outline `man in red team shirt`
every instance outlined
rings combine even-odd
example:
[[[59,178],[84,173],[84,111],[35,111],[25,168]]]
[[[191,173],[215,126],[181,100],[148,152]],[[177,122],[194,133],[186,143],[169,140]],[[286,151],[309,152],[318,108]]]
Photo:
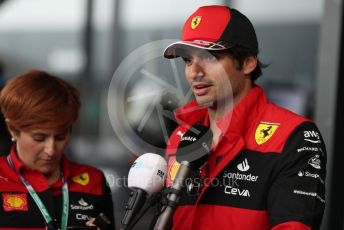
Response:
[[[194,179],[201,179],[202,183],[191,182],[183,192],[179,205],[173,216],[173,229],[218,229],[247,230],[270,229],[277,230],[296,229],[300,230],[319,229],[325,205],[325,194],[326,152],[324,143],[316,126],[309,120],[269,102],[264,90],[254,82],[262,73],[261,69],[262,65],[258,59],[258,43],[254,28],[248,18],[236,10],[225,6],[212,5],[198,8],[186,21],[183,28],[181,41],[169,45],[163,54],[167,58],[183,57],[185,63],[185,76],[196,99],[176,111],[175,115],[180,124],[171,135],[166,154],[169,167],[167,184],[171,185],[180,164],[176,161],[176,150],[183,134],[188,130],[184,127],[198,123],[208,126],[213,134],[212,148],[207,163],[200,172],[194,172]]]

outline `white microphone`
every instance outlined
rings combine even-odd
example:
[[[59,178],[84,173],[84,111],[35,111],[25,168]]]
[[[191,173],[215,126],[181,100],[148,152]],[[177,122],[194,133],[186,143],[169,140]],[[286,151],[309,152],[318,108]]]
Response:
[[[167,164],[164,158],[157,154],[149,153],[145,153],[136,159],[132,165],[129,172],[128,177],[128,186],[132,191],[129,198],[128,202],[126,206],[126,211],[125,215],[122,220],[122,224],[124,228],[129,225],[132,219],[138,212],[142,207],[148,197],[155,193],[160,191],[164,186],[167,169]]]

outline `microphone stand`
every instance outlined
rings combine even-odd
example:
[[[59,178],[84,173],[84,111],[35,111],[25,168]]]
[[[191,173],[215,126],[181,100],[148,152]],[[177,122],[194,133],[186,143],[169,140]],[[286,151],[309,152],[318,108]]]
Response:
[[[138,190],[131,191],[130,195],[126,208],[126,212],[121,222],[123,226],[127,226],[130,222],[133,217],[137,213],[139,208],[144,204],[145,200],[140,197],[145,197],[146,195],[145,191],[144,191],[140,189],[136,189]]]
[[[186,161],[182,161],[179,169],[175,179],[173,182],[172,187],[168,190],[169,194],[167,198],[167,204],[163,207],[162,212],[159,217],[154,228],[154,230],[165,230],[169,228],[171,224],[172,217],[176,207],[178,206],[180,195],[184,186],[185,181],[188,177],[190,173],[190,166],[189,168],[190,163]]]
[[[155,193],[150,196],[147,201],[142,208],[135,216],[130,222],[128,222],[125,224],[122,223],[122,228],[121,226],[120,230],[131,230],[137,223],[147,211],[149,208],[150,207],[156,203],[161,199],[161,196],[159,192],[157,193]]]

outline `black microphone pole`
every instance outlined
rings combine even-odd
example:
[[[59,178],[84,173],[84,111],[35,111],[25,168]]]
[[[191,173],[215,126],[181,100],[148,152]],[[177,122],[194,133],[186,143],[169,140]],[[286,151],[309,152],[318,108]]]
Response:
[[[140,209],[142,207],[146,200],[146,196],[147,194],[144,190],[140,189],[136,189],[133,191],[131,191],[129,199],[126,206],[126,212],[121,222],[122,226],[121,230],[122,229],[126,229],[126,228],[130,223],[132,219]]]
[[[190,171],[189,162],[185,161],[182,161],[179,169],[175,179],[170,190],[172,192],[168,195],[167,200],[167,204],[164,210],[160,215],[156,223],[154,230],[163,230],[168,229],[171,224],[172,215],[173,215],[175,209],[179,202],[180,196],[180,191],[181,193],[183,186],[184,188],[185,181],[188,177],[190,173]]]
[[[178,146],[176,154],[176,159],[180,164],[177,174],[173,182],[171,187],[167,189],[167,202],[161,210],[161,212],[154,229],[157,230],[164,230],[168,229],[171,225],[174,212],[178,205],[181,195],[186,183],[186,181],[189,177],[192,171],[200,169],[206,162],[209,156],[213,135],[209,127],[204,126],[200,124],[194,124],[183,136]]]

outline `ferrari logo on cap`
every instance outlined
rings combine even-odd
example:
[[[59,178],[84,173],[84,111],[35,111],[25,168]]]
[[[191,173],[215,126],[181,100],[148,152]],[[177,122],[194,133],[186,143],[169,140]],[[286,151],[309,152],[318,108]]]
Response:
[[[193,29],[197,28],[201,21],[202,17],[201,16],[198,16],[194,17],[191,21],[191,28]]]
[[[84,186],[88,184],[89,182],[89,174],[87,173],[82,173],[82,174],[72,178],[73,181],[79,184]]]
[[[3,194],[3,205],[4,211],[28,211],[27,199],[26,194]]]
[[[279,124],[277,123],[275,123],[261,122],[258,126],[255,133],[255,137],[256,143],[260,145],[264,143],[270,139],[273,135],[279,126]]]

